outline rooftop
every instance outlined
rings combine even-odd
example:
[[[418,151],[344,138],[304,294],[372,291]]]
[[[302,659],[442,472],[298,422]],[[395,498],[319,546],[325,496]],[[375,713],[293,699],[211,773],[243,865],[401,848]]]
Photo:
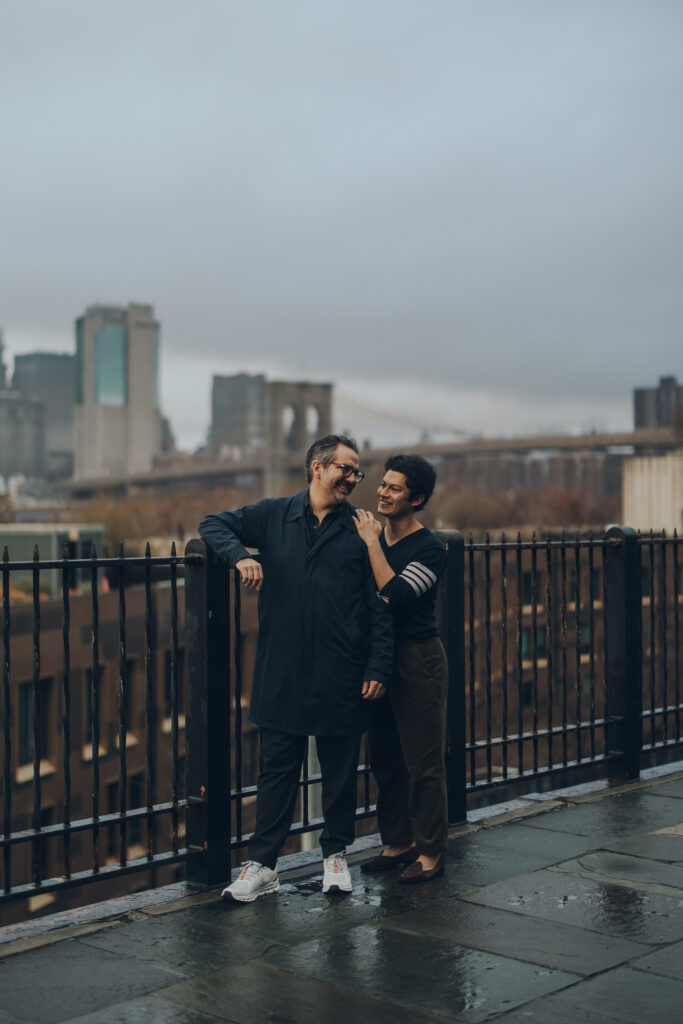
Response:
[[[405,1024],[452,1021],[542,1024],[653,1021],[680,1024],[683,991],[683,763],[644,771],[640,782],[610,789],[603,783],[536,795],[470,813],[468,823],[451,830],[446,876],[425,885],[398,886],[393,877],[361,875],[359,864],[377,837],[358,841],[351,854],[354,893],[345,900],[322,897],[320,863],[302,855],[283,864],[280,893],[245,906],[223,905],[219,890],[198,893],[182,884],[0,930],[0,1023],[76,1021],[85,1024],[143,1021],[176,1024],[223,1022],[286,1024]]]

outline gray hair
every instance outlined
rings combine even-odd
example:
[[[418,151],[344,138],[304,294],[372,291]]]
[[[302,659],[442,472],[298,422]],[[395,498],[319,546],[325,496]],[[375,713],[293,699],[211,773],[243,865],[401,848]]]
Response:
[[[358,446],[355,440],[344,435],[330,434],[313,442],[306,453],[305,460],[305,467],[307,482],[310,483],[312,478],[312,463],[319,460],[324,466],[328,466],[333,460],[337,447],[343,445],[358,453]]]

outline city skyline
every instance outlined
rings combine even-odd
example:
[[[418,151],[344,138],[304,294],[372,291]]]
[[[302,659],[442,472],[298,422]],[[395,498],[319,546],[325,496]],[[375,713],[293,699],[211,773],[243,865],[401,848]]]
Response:
[[[336,383],[335,426],[409,444],[421,428],[391,420],[400,413],[414,424],[442,421],[447,432],[500,434],[630,427],[632,389],[669,374],[682,378],[683,149],[677,128],[683,88],[683,8],[673,0],[607,0],[560,6],[534,0],[473,4],[460,0],[377,0],[335,8],[305,0],[251,4],[202,0],[191,11],[174,0],[123,1],[113,9],[74,0],[58,5],[31,0],[6,12],[0,87],[6,184],[0,264],[0,312],[9,356],[39,350],[72,351],[73,320],[88,302],[153,302],[163,328],[162,403],[183,448],[197,447],[207,435],[211,375],[245,372]],[[372,420],[369,404],[385,417]]]
[[[655,387],[666,368],[645,381],[634,381],[624,397],[602,404],[570,398],[564,401],[538,399],[530,409],[523,396],[489,394],[482,390],[462,391],[450,387],[405,380],[376,381],[350,376],[342,380],[333,380],[333,429],[347,432],[378,447],[416,443],[427,434],[433,439],[445,441],[477,436],[551,435],[630,431],[633,427],[633,390],[637,387]],[[213,377],[263,373],[269,380],[304,380],[331,382],[324,374],[305,373],[305,367],[291,368],[284,365],[246,360],[219,359],[194,355],[188,357],[164,351],[164,324],[161,316],[160,388],[162,413],[169,419],[180,451],[192,451],[205,445],[211,424],[211,393]],[[61,332],[24,338],[21,345],[13,345],[5,330],[4,349],[9,380],[12,376],[14,357],[43,352],[75,355],[75,340],[67,348]],[[191,395],[200,388],[206,393],[184,419],[181,411]],[[496,415],[491,415],[492,406],[496,407]]]

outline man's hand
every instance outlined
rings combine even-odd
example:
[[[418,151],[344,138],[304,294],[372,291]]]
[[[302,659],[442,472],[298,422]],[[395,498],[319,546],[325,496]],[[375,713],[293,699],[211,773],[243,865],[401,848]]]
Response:
[[[374,680],[372,681],[364,681],[362,687],[362,698],[368,700],[375,700],[383,696],[385,692],[385,686]]]
[[[250,557],[245,557],[236,562],[235,568],[240,574],[241,580],[246,588],[260,590],[263,584],[263,570],[261,564],[256,560]]]
[[[356,528],[362,540],[368,545],[379,538],[382,529],[381,525],[374,517],[371,512],[360,509],[356,509],[354,515],[354,520]]]

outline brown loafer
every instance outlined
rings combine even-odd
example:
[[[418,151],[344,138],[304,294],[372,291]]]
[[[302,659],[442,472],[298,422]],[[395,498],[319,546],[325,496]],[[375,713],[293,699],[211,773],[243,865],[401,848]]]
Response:
[[[425,870],[422,865],[417,859],[405,869],[398,879],[399,883],[413,883],[424,882],[437,877],[443,875],[445,870],[445,859],[443,853],[441,853],[434,868]]]
[[[387,871],[401,865],[410,865],[418,858],[418,852],[413,846],[408,850],[396,855],[387,855],[383,853],[373,857],[361,864],[361,871],[371,873]]]

